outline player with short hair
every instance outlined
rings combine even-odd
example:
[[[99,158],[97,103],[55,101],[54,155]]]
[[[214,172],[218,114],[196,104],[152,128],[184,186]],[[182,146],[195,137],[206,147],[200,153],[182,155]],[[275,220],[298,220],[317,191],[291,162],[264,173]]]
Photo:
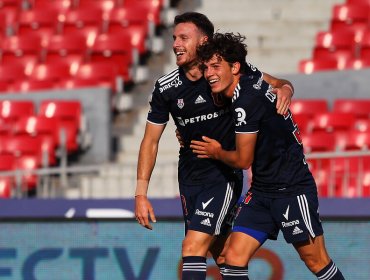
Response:
[[[204,75],[208,82],[214,95],[220,95],[232,101],[230,108],[234,116],[236,139],[236,149],[231,151],[220,142],[203,136],[203,141],[192,141],[191,147],[197,156],[206,160],[217,159],[233,167],[246,169],[252,166],[252,184],[242,203],[235,219],[226,256],[226,265],[223,279],[248,279],[248,263],[259,247],[268,239],[277,239],[278,233],[282,231],[286,242],[292,244],[311,272],[321,280],[340,280],[345,278],[330,258],[325,247],[323,231],[319,215],[319,206],[316,184],[305,160],[299,130],[290,111],[283,115],[276,114],[276,95],[271,92],[271,86],[264,82],[260,73],[251,74],[245,72],[244,65],[247,49],[244,43],[245,37],[239,34],[227,33],[216,33],[213,38],[198,48],[197,55],[203,63]]]
[[[183,266],[182,279],[206,279],[206,257],[209,250],[222,271],[224,261],[223,252],[233,218],[233,210],[241,194],[242,188],[242,172],[221,162],[213,160],[199,160],[192,152],[189,146],[191,139],[201,139],[201,135],[207,135],[220,141],[225,148],[235,149],[235,139],[230,111],[223,99],[212,95],[209,87],[201,72],[196,55],[196,48],[213,36],[214,26],[205,15],[194,12],[189,12],[175,17],[174,21],[173,42],[173,50],[176,56],[177,68],[157,80],[150,100],[150,106],[144,135],[139,152],[135,201],[135,214],[139,223],[146,228],[152,229],[149,219],[155,222],[155,216],[152,206],[147,197],[148,184],[154,167],[160,138],[171,115],[184,142],[179,154],[178,175],[186,235],[182,245]],[[289,105],[292,92],[290,88],[284,87],[277,91],[284,97],[277,107],[278,112],[284,112]],[[266,78],[274,87],[279,88],[288,81],[278,80],[266,74]],[[261,73],[255,68],[246,65],[251,74],[255,72]]]

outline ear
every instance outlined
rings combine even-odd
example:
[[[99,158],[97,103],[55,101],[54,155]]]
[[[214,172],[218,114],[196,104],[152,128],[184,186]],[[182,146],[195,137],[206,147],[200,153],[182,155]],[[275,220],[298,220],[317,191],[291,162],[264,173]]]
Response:
[[[232,74],[236,75],[239,74],[240,70],[240,64],[239,62],[235,62],[234,64],[233,62],[232,69]]]

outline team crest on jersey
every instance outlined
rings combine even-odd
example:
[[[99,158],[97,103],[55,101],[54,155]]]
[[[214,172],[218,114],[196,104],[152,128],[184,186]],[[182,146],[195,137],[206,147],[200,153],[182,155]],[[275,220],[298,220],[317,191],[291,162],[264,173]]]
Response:
[[[177,101],[177,105],[179,109],[182,109],[184,106],[184,100],[182,99],[178,99]]]
[[[236,126],[238,126],[245,125],[246,123],[245,119],[246,117],[246,113],[244,109],[239,107],[240,108],[236,108],[235,111],[237,114],[237,122]]]

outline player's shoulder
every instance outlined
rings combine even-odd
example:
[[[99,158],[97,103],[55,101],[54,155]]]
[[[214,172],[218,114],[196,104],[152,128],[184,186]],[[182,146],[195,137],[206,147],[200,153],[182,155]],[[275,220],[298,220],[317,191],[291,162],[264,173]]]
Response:
[[[172,89],[178,88],[180,86],[184,83],[183,81],[183,77],[182,79],[183,73],[179,67],[176,68],[161,76],[156,82],[156,86],[159,92],[164,92],[169,91]]]

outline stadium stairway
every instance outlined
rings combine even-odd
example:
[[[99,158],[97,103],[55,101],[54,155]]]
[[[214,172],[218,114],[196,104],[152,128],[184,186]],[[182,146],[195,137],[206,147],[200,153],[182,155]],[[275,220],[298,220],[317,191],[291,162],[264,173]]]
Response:
[[[305,1],[301,0],[267,0],[263,1],[247,0],[231,0],[227,1],[221,0],[205,0],[201,1],[181,1],[179,5],[179,11],[195,10],[204,13],[214,22],[216,29],[222,32],[238,32],[247,37],[248,55],[251,63],[257,66],[265,72],[276,75],[296,73],[298,62],[305,57],[310,57],[315,36],[318,30],[327,30],[333,5],[344,3],[344,0],[328,0],[324,1],[318,0]]]

